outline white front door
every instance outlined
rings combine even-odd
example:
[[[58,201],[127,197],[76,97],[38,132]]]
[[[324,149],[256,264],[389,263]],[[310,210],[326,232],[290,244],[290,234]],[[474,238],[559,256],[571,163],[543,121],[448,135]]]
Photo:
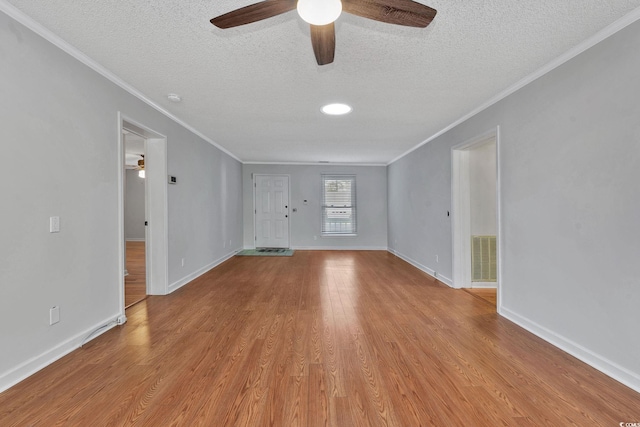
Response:
[[[284,248],[289,248],[289,177],[277,175],[255,175],[254,185],[255,189],[255,227],[256,231],[255,242],[255,247]]]

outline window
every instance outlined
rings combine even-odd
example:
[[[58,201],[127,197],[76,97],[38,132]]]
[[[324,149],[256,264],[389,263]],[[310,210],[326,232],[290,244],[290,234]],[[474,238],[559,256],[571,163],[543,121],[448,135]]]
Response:
[[[356,187],[355,176],[349,175],[322,175],[322,223],[321,234],[325,236],[338,235],[356,235]]]

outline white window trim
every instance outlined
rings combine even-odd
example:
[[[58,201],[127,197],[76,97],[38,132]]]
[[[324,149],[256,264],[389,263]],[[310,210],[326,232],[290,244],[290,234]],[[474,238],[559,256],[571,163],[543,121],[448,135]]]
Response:
[[[358,228],[357,223],[357,180],[355,174],[332,174],[329,173],[321,175],[321,213],[320,234],[321,238],[332,238],[357,237],[357,232]],[[325,218],[324,209],[328,206],[325,206],[325,179],[347,179],[351,180],[353,184],[352,193],[352,202],[350,208],[355,211],[353,221],[355,224],[355,232],[344,233],[328,232],[323,231]]]

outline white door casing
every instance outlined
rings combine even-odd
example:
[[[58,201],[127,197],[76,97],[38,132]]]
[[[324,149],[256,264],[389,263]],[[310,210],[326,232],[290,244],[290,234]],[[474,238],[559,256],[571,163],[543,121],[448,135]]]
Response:
[[[289,248],[289,176],[283,175],[254,175],[255,202],[255,246],[258,248],[266,247],[273,248]]]
[[[125,261],[124,216],[124,142],[121,131],[125,129],[146,139],[145,158],[147,162],[145,183],[146,187],[145,195],[146,199],[146,219],[148,223],[145,246],[147,279],[147,294],[154,295],[164,295],[168,293],[168,216],[167,163],[167,138],[118,112],[119,149],[119,204],[120,264],[120,272],[124,271]],[[120,273],[120,299],[123,322],[127,320],[124,314],[124,275]]]
[[[483,134],[455,146],[451,148],[452,162],[452,234],[453,288],[464,288],[471,287],[471,216],[470,195],[471,189],[469,171],[469,150],[491,141],[495,142],[496,150],[496,212],[497,266],[497,311],[501,313],[502,301],[502,271],[503,267],[502,250],[503,246],[502,237],[501,202],[500,127],[498,126]]]

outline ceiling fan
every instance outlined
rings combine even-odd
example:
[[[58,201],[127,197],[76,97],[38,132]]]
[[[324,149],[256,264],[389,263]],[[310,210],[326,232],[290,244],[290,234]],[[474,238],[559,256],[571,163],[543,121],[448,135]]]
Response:
[[[134,169],[138,170],[138,176],[141,178],[145,178],[146,171],[145,170],[145,166],[144,155],[140,155],[141,159],[137,161],[137,165],[139,165]]]
[[[139,170],[144,168],[144,155],[135,153],[131,153],[127,152],[125,155],[125,169],[134,169]]]
[[[437,12],[436,10],[411,0],[278,0],[265,0],[221,15],[210,20],[212,24],[222,29],[226,29],[259,21],[285,13],[297,8],[298,12],[302,19],[310,24],[312,45],[318,65],[325,65],[333,62],[335,49],[335,34],[334,21],[338,18],[342,11],[358,16],[382,22],[399,25],[423,28],[430,24]]]
[[[125,155],[125,169],[130,170],[134,170],[138,171],[138,176],[144,179],[145,175],[145,163],[143,154],[127,153]]]

